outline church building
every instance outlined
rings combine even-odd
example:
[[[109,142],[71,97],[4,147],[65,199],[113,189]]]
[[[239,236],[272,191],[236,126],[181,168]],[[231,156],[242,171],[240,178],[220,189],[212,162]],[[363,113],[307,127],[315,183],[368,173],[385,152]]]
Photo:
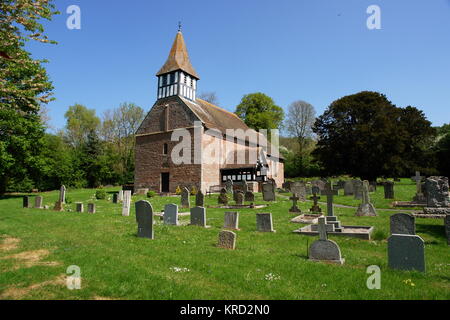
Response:
[[[157,100],[146,116],[136,133],[134,190],[146,188],[161,193],[174,193],[178,187],[196,188],[204,192],[209,191],[211,187],[222,186],[228,179],[238,183],[244,180],[251,182],[262,182],[272,178],[279,188],[284,181],[284,162],[278,152],[269,152],[275,149],[270,142],[268,147],[261,143],[263,135],[251,129],[236,115],[197,97],[199,76],[191,64],[181,30],[178,30],[167,60],[157,74]],[[237,135],[231,139],[226,130],[249,134],[243,136]],[[179,139],[180,133],[189,134],[189,141],[181,141],[187,138]],[[190,159],[181,163],[177,159],[179,154]],[[245,162],[237,161],[240,154],[245,154]],[[189,146],[180,153],[180,144]],[[259,139],[250,139],[253,133]],[[256,159],[249,154],[257,154]]]

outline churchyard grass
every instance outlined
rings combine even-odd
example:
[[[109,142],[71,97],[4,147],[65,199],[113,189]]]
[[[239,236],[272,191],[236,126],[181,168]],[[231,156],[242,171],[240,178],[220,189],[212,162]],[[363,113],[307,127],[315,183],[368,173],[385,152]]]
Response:
[[[166,203],[180,204],[180,197],[156,197],[133,196],[130,217],[121,216],[121,206],[107,200],[95,200],[95,190],[80,189],[74,190],[68,189],[67,194],[73,203],[65,205],[73,212],[55,212],[51,210],[23,209],[21,195],[11,195],[0,199],[0,299],[219,299],[446,299],[450,299],[450,261],[442,219],[416,219],[417,234],[425,240],[426,273],[398,271],[387,269],[387,238],[389,234],[389,217],[393,212],[378,210],[378,217],[355,217],[355,208],[335,208],[335,213],[344,225],[359,225],[374,226],[380,240],[367,241],[343,237],[329,237],[339,244],[346,263],[342,266],[307,261],[307,246],[318,238],[291,233],[302,225],[288,222],[296,215],[287,213],[292,204],[288,199],[291,194],[278,194],[277,202],[271,203],[268,208],[256,210],[207,209],[207,229],[195,226],[166,226],[155,216],[155,240],[137,238],[134,202],[145,199],[152,203],[155,212],[160,212]],[[222,229],[225,211],[236,211],[240,213],[236,247],[234,251],[216,247],[219,233]],[[272,212],[275,233],[257,233],[255,212]],[[81,267],[81,290],[68,290],[65,285],[66,268],[72,265]],[[369,265],[378,265],[381,269],[381,290],[369,290],[365,284],[370,275],[365,272]],[[75,202],[96,202],[96,214],[75,213]],[[413,196],[415,190],[405,183],[405,197],[401,186],[396,187],[396,197],[406,201]],[[58,191],[43,193],[45,205],[52,207],[58,199]],[[206,205],[217,205],[217,195],[205,196]],[[311,207],[311,202],[298,202],[299,206],[304,213]],[[339,196],[336,203],[360,204]],[[376,205],[384,189],[379,187],[376,196],[372,196]],[[108,198],[119,189],[107,188]],[[256,203],[263,203],[261,194],[256,194]],[[189,216],[180,217],[181,222],[189,222]],[[59,277],[65,281],[51,282]],[[195,203],[195,197],[191,197],[191,205]],[[326,211],[326,206],[321,204],[322,210]]]

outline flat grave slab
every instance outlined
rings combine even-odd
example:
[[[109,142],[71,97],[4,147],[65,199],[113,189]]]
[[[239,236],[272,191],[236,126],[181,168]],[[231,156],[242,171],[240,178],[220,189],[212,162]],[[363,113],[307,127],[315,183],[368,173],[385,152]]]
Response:
[[[331,235],[353,237],[365,240],[371,240],[371,235],[375,227],[367,226],[341,226],[343,232],[327,232],[328,235]],[[320,232],[316,231],[312,231],[311,225],[309,225],[292,232],[296,233],[311,236],[318,236]]]
[[[323,217],[323,215],[317,214],[303,214],[291,219],[291,221],[289,222],[293,223],[312,224],[317,224],[318,222],[318,218]]]
[[[269,205],[224,205],[222,206],[207,206],[207,208],[224,209],[260,209],[265,208]]]

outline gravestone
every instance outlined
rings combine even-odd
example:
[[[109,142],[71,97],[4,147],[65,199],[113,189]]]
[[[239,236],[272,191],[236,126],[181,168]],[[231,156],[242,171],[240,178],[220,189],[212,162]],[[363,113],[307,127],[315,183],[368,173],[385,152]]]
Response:
[[[124,191],[122,190],[121,189],[118,193],[118,201],[121,202],[123,201],[124,195]]]
[[[263,200],[266,201],[274,201],[276,200],[275,195],[275,186],[273,183],[269,183],[269,182],[267,183],[263,183],[262,186]]]
[[[327,196],[327,216],[331,217],[334,216],[333,197],[333,196],[337,194],[332,189],[331,183],[330,182],[326,184],[324,189],[322,192],[322,194]]]
[[[29,208],[31,207],[30,198],[29,196],[24,196],[23,199],[23,208]]]
[[[181,198],[181,208],[190,208],[190,194],[189,190],[185,187],[182,189]]]
[[[204,195],[202,191],[200,190],[199,190],[196,195],[196,206],[201,207],[205,206],[204,205]]]
[[[81,213],[85,212],[84,211],[84,204],[82,203],[76,203],[76,212]]]
[[[299,198],[299,200],[304,201],[306,200],[306,187],[305,183],[296,181],[298,182],[293,182],[291,185],[291,189],[289,190]]]
[[[245,202],[249,202],[253,203],[255,201],[255,197],[253,192],[249,191],[248,190],[245,194],[244,198]]]
[[[383,183],[384,189],[384,195],[385,199],[393,199],[395,198],[394,193],[394,182],[390,181],[386,181]]]
[[[325,222],[326,221],[324,217],[322,217],[317,220],[319,220],[318,229],[319,235],[319,239],[312,243],[309,249],[309,260],[314,261],[322,261],[335,263],[342,264],[346,261],[342,258],[340,249],[336,242],[327,239],[327,226]]]
[[[377,181],[369,181],[369,192],[376,192],[377,190]]]
[[[137,237],[143,238],[154,239],[153,220],[153,209],[151,205],[148,201],[142,200],[135,203],[136,219],[138,226]]]
[[[354,199],[362,200],[363,196],[363,181],[359,180],[352,180],[353,184],[354,195]]]
[[[450,215],[446,215],[444,219],[445,232],[446,234],[447,239],[447,243],[450,247]]]
[[[440,207],[449,207],[450,204],[449,199],[449,186],[448,177],[443,177],[433,176],[426,179],[425,185],[427,196],[427,207],[437,208]]]
[[[298,208],[297,203],[298,199],[299,201],[299,197],[294,193],[292,197],[288,198],[293,201],[293,205],[292,206],[289,210],[290,213],[301,213],[301,210]]]
[[[190,209],[190,225],[195,225],[203,227],[207,227],[206,224],[206,209],[203,207],[195,207]]]
[[[320,198],[315,192],[312,197],[309,199],[313,200],[313,205],[310,210],[310,212],[315,213],[320,213],[322,212],[321,209],[318,204],[318,200],[320,200]]]
[[[227,192],[225,188],[222,188],[220,193],[218,197],[218,204],[221,205],[227,205],[228,203],[228,196]]]
[[[62,202],[58,201],[54,203],[56,204],[55,205],[53,209],[55,211],[60,212],[64,211],[64,204]]]
[[[244,195],[241,191],[237,191],[236,193],[235,191],[235,199],[236,205],[243,205],[244,203]]]
[[[425,272],[425,263],[424,242],[422,238],[416,235],[394,234],[388,238],[388,266],[393,269],[404,270],[408,271],[413,270]]]
[[[93,214],[97,213],[96,212],[96,207],[95,203],[88,203],[88,213]]]
[[[239,213],[237,212],[225,212],[224,219],[224,229],[228,229],[239,230]]]
[[[166,204],[164,210],[163,221],[164,219],[164,224],[169,225],[178,225],[178,206],[175,204]]]
[[[338,219],[334,214],[333,199],[334,194],[335,196],[335,191],[332,190],[331,183],[329,182],[327,183],[326,183],[324,191],[322,191],[327,197],[327,215],[325,219],[326,225],[330,232],[342,232],[342,228],[341,223]],[[320,225],[312,225],[311,228],[312,231],[317,231],[319,226]]]
[[[41,209],[43,209],[43,198],[42,196],[39,196],[35,197],[35,203],[34,208]]]
[[[248,187],[249,189],[248,184],[246,180],[243,180],[242,183],[242,191],[244,194],[249,191],[248,189]]]
[[[416,173],[414,177],[412,177],[410,178],[416,182],[416,194],[413,198],[413,201],[418,202],[426,202],[426,198],[423,192],[422,185],[422,180],[426,177],[420,176],[420,171],[416,171]]]
[[[375,208],[371,202],[370,204],[369,187],[369,183],[366,179],[363,183],[362,194],[362,202],[359,206],[355,215],[358,216],[377,216],[377,213]]]
[[[321,191],[319,187],[314,185],[311,187],[311,189],[313,194],[321,194]]]
[[[219,233],[218,246],[218,247],[227,249],[234,250],[236,245],[236,234],[233,232],[224,230]]]
[[[390,220],[390,233],[393,234],[401,234],[414,235],[416,234],[415,217],[409,214],[403,213],[399,213],[391,215]]]
[[[347,180],[344,184],[344,196],[347,196],[354,195],[354,186],[353,181]]]
[[[275,230],[273,228],[272,214],[270,213],[258,213],[256,214],[257,222],[256,220],[257,226],[257,231],[262,232],[275,232]]]
[[[229,179],[225,182],[225,186],[226,192],[230,194],[233,193],[233,181]]]
[[[320,191],[324,190],[325,188],[326,182],[322,180],[316,180],[311,182],[312,186],[314,186],[318,187]]]
[[[60,188],[59,198],[59,202],[62,202],[60,203],[65,204],[66,194],[66,188],[63,184]]]
[[[113,202],[114,204],[118,204],[119,200],[118,199],[118,193],[114,193],[113,196]]]
[[[125,191],[124,192],[123,202],[122,209],[122,216],[130,216],[131,197],[131,191],[129,190]]]

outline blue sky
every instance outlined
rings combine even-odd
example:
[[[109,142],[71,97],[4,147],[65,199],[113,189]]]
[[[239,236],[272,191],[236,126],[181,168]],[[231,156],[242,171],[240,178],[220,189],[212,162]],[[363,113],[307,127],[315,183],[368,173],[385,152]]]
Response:
[[[311,103],[320,115],[333,100],[364,90],[381,91],[397,106],[413,105],[423,110],[430,121],[437,126],[450,121],[450,0],[370,0],[289,0],[272,1],[260,0],[194,0],[188,1],[120,0],[57,0],[57,7],[61,14],[44,23],[49,38],[58,41],[58,45],[31,43],[27,46],[35,58],[46,58],[51,61],[46,66],[55,87],[55,101],[48,105],[52,127],[59,129],[65,126],[64,114],[70,105],[80,103],[95,110],[100,117],[105,110],[116,107],[123,102],[134,102],[148,112],[156,100],[156,73],[166,60],[180,21],[192,63],[201,78],[198,91],[215,91],[223,108],[233,112],[243,95],[257,91],[269,94],[285,111],[291,102],[302,99]],[[366,25],[368,5],[377,4],[381,9],[381,30],[369,30]],[[81,30],[68,30],[66,7],[77,4],[81,10]]]

